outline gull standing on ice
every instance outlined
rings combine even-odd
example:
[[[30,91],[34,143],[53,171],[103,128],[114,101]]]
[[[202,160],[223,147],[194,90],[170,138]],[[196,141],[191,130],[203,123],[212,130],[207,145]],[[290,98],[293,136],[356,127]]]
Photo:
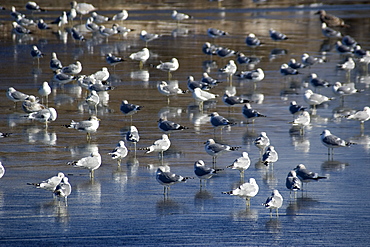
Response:
[[[129,131],[126,134],[126,140],[130,142],[134,143],[134,150],[136,156],[136,146],[140,139],[139,133],[137,128],[134,126],[130,126],[130,127]]]
[[[321,27],[323,35],[326,37],[331,38],[341,38],[342,36],[341,32],[340,32],[329,27],[327,25],[325,22],[323,22]]]
[[[328,177],[323,176],[319,176],[318,173],[315,173],[307,169],[304,164],[298,164],[296,168],[292,169],[296,172],[296,174],[301,181],[305,183],[313,181],[317,181],[321,179],[325,179]],[[303,191],[303,187],[302,185],[302,189]]]
[[[300,111],[307,109],[305,108],[300,105],[298,105],[296,101],[291,101],[290,103],[289,110],[292,115],[293,113],[293,117],[294,119],[294,115],[300,113]]]
[[[262,157],[265,152],[266,148],[270,145],[270,141],[268,136],[267,136],[266,132],[261,132],[259,136],[254,140],[254,144],[259,150],[260,156],[260,160],[262,160]]]
[[[86,132],[87,134],[87,140],[90,140],[91,138],[91,133],[95,133],[97,130],[99,126],[99,123],[100,119],[95,116],[91,116],[88,120],[81,121],[79,122],[71,121],[71,124],[67,125],[65,125],[65,127],[75,129],[82,132]]]
[[[299,190],[301,190],[302,186],[302,181],[299,179],[295,170],[291,170],[288,174],[286,178],[286,186],[290,191],[290,196],[292,191],[295,192]]]
[[[149,59],[150,55],[149,49],[145,47],[143,49],[137,52],[130,54],[129,58],[133,60],[140,61],[139,68],[142,69],[144,63]]]
[[[145,153],[148,153],[157,152],[161,154],[162,161],[163,159],[163,152],[167,151],[170,147],[171,143],[169,138],[168,135],[164,134],[162,134],[162,138],[157,140],[150,146],[146,148],[140,149],[148,151]]]
[[[316,105],[319,105],[325,102],[327,102],[333,99],[323,95],[311,92],[313,91],[309,89],[307,90],[306,90],[304,94],[304,98],[305,102],[312,106],[313,106],[314,109],[316,109]]]
[[[330,131],[326,129],[321,134],[321,142],[322,142],[324,146],[328,147],[328,155],[333,155],[333,149],[335,148],[344,147],[348,147],[354,144],[356,144],[344,140],[332,134],[331,133]]]
[[[128,150],[126,146],[125,145],[124,141],[121,140],[113,150],[109,153],[107,154],[111,155],[112,159],[116,159],[118,163],[118,166],[122,165],[121,164],[122,159],[126,157],[128,154]]]
[[[169,190],[170,186],[177,183],[184,182],[189,179],[191,179],[191,177],[184,177],[170,172],[170,167],[168,166],[161,166],[157,169],[156,174],[156,180],[161,184],[164,186],[164,194],[165,196],[168,195]]]
[[[68,177],[64,177],[60,183],[57,186],[53,192],[54,192],[54,195],[60,198],[64,198],[65,204],[65,206],[68,206],[67,201],[67,197],[71,194],[72,188],[68,180]]]
[[[189,129],[188,127],[184,126],[169,120],[162,118],[161,117],[158,121],[158,128],[162,131],[166,133],[170,133],[184,130],[185,129]]]
[[[283,202],[283,198],[282,196],[277,189],[274,189],[271,195],[271,196],[268,197],[265,203],[261,204],[266,208],[270,209],[270,217],[272,217],[272,210],[275,209],[276,209],[276,215],[278,218],[278,209],[282,206]]]
[[[210,114],[210,122],[211,124],[214,128],[215,130],[217,127],[221,127],[221,132],[223,127],[228,126],[234,125],[235,123],[218,114],[217,112],[214,112]]]
[[[65,176],[64,173],[60,172],[55,176],[51,177],[46,180],[43,181],[39,183],[27,183],[28,185],[32,185],[36,187],[36,188],[40,188],[48,191],[52,191],[53,192],[56,188],[57,186],[62,180]]]
[[[146,47],[147,47],[147,43],[156,39],[159,38],[159,35],[157,34],[148,33],[146,30],[142,30],[140,34],[140,39],[142,40],[146,43]]]
[[[221,169],[216,169],[209,167],[206,166],[203,160],[199,160],[194,163],[194,172],[196,176],[200,179],[200,185],[202,188],[202,180],[210,179],[212,177],[219,171],[223,170]]]
[[[286,35],[282,33],[271,28],[270,27],[269,32],[270,38],[275,41],[287,40],[289,38]]]
[[[211,93],[203,90],[199,88],[194,88],[194,90],[192,94],[192,96],[195,100],[197,103],[199,107],[200,111],[203,111],[203,102],[209,100],[214,99],[219,96],[216,94]]]
[[[39,87],[38,91],[39,95],[46,98],[46,106],[48,106],[48,95],[52,94],[51,93],[51,87],[49,85],[47,81],[44,81],[40,87]],[[42,101],[43,103],[43,99],[42,97]]]
[[[57,57],[57,54],[54,52],[51,53],[51,58],[50,63],[49,65],[53,72],[57,72],[55,71],[59,70],[63,68],[63,66],[61,62]]]
[[[246,120],[252,119],[252,125],[254,122],[255,118],[262,117],[266,117],[266,116],[260,113],[256,110],[252,109],[250,103],[246,103],[243,107],[242,112],[243,116],[248,119]]]
[[[278,159],[278,154],[274,147],[274,146],[271,145],[267,147],[265,152],[262,157],[262,163],[266,165],[267,166],[271,164],[272,166]]]
[[[98,151],[94,151],[94,152],[89,155],[89,156],[81,158],[80,160],[68,162],[67,165],[71,165],[75,167],[85,168],[86,169],[90,170],[90,177],[93,178],[94,176],[94,171],[100,167],[101,163],[101,156]]]
[[[177,22],[178,23],[183,20],[187,19],[191,19],[193,17],[189,15],[184,13],[178,12],[175,10],[173,10],[171,15],[172,19],[176,20]]]
[[[16,104],[17,102],[26,100],[31,96],[29,95],[24,93],[16,90],[15,88],[11,87],[9,87],[6,93],[7,98],[14,102],[14,107],[16,107]]]
[[[259,190],[259,187],[254,178],[249,178],[249,182],[247,182],[241,185],[237,188],[231,191],[225,192],[221,192],[224,194],[228,194],[236,196],[238,196],[245,199],[247,207],[251,206],[250,205],[250,199],[255,196],[256,196]]]
[[[132,115],[136,113],[140,110],[142,106],[133,104],[128,102],[127,100],[123,100],[120,107],[120,110],[124,115],[131,116],[131,120],[132,119]]]
[[[362,130],[364,127],[364,122],[369,120],[370,118],[370,107],[366,106],[365,106],[362,111],[358,111],[353,114],[346,116],[347,119],[351,119],[356,120],[360,122]]]
[[[115,21],[123,21],[127,19],[128,17],[128,11],[124,9],[123,10],[112,17],[112,20]]]
[[[264,79],[264,72],[261,68],[257,68],[257,69],[250,71],[243,71],[238,75],[241,79],[245,79],[254,83],[261,81]]]
[[[46,108],[45,107],[43,104],[39,103],[37,98],[35,96],[31,95],[30,95],[28,99],[27,99],[22,102],[22,106],[21,106],[23,111],[27,113],[30,113],[39,111]]]
[[[205,150],[208,154],[212,156],[213,160],[213,164],[215,165],[217,157],[222,154],[227,152],[239,150],[238,149],[241,147],[237,146],[235,147],[224,144],[217,143],[213,140],[215,139],[208,139],[205,143]]]
[[[157,88],[160,93],[167,96],[167,102],[169,105],[170,100],[169,96],[174,96],[180,94],[184,94],[185,92],[181,89],[179,88],[177,82],[175,86],[171,85],[168,85],[166,81],[162,81],[157,84]]]
[[[250,47],[255,48],[261,45],[261,41],[258,39],[254,33],[250,33],[246,38],[245,43]]]
[[[46,129],[47,127],[49,122],[55,121],[57,118],[57,111],[54,109],[56,108],[49,107],[51,108],[44,109],[34,112],[33,112],[28,115],[28,119],[40,121],[39,122],[45,123]]]
[[[320,10],[315,13],[315,14],[319,15],[320,19],[322,23],[326,23],[329,27],[349,27],[349,25],[345,24],[345,22],[340,18],[334,15],[326,13],[326,11],[324,10]]]
[[[179,67],[179,63],[177,59],[178,58],[172,58],[170,62],[161,62],[160,64],[156,66],[157,69],[168,72],[168,79],[170,80],[172,76],[171,73],[171,72],[176,71]]]
[[[82,65],[80,61],[75,61],[77,62],[67,65],[69,66],[64,66],[61,70],[62,73],[68,74],[75,75],[79,74],[82,70]]]
[[[303,134],[303,128],[309,125],[310,123],[311,118],[309,113],[307,111],[303,110],[301,110],[299,115],[297,115],[291,123],[294,126],[299,126],[300,128],[300,133]]]
[[[234,160],[232,164],[226,167],[229,168],[239,170],[241,179],[244,179],[244,172],[249,168],[250,164],[250,160],[249,156],[247,152],[242,152],[242,156]]]
[[[228,35],[228,33],[222,30],[221,30],[214,28],[208,28],[207,31],[208,36],[212,38],[217,38],[219,37]]]
[[[236,65],[234,60],[229,60],[228,64],[227,64],[222,68],[219,69],[219,71],[223,73],[228,75],[228,79],[230,84],[232,83],[232,76],[236,73],[237,69],[237,65]]]

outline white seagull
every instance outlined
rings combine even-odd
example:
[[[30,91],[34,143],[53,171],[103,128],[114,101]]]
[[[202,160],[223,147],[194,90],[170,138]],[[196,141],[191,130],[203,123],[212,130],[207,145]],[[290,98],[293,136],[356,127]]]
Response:
[[[53,192],[54,192],[55,196],[56,196],[60,198],[64,198],[65,204],[67,206],[68,206],[67,201],[67,197],[71,194],[72,190],[72,188],[68,180],[68,177],[64,177],[60,183],[57,186]]]
[[[80,160],[68,162],[67,165],[73,165],[71,166],[87,169],[90,171],[90,177],[93,178],[94,176],[94,171],[100,167],[101,163],[101,156],[98,151],[93,151],[89,156],[81,158]]]
[[[88,133],[87,134],[87,140],[90,140],[91,138],[91,133],[95,133],[97,130],[99,126],[99,123],[100,119],[95,116],[91,116],[88,120],[80,121],[81,122],[76,122],[73,120],[70,121],[72,122],[68,125],[65,125],[65,127],[78,130],[79,131]]]
[[[46,180],[43,181],[39,183],[27,183],[28,185],[32,185],[36,187],[36,188],[40,188],[48,191],[52,191],[53,192],[56,188],[57,186],[62,180],[65,176],[65,174],[61,172],[60,172],[55,176],[51,177]]]
[[[270,140],[266,133],[267,132],[261,132],[259,136],[254,140],[254,144],[259,150],[260,155],[260,159],[262,159],[263,153],[264,155],[266,149],[270,144]]]
[[[271,195],[271,196],[268,197],[265,203],[261,204],[266,208],[270,209],[270,216],[272,216],[272,210],[275,209],[276,209],[276,215],[278,218],[278,209],[282,206],[283,202],[283,198],[282,196],[277,189],[274,189]]]
[[[109,153],[107,154],[111,155],[112,159],[116,159],[118,163],[118,166],[122,165],[121,164],[122,159],[125,158],[128,154],[128,150],[126,146],[125,145],[124,141],[120,140],[122,141],[119,141],[115,148]]]
[[[343,147],[347,147],[352,145],[355,144],[344,140],[332,134],[331,133],[330,131],[326,129],[321,134],[321,141],[324,146],[328,147],[328,155],[333,155],[333,149],[336,148]]]
[[[189,179],[191,178],[189,177],[184,177],[170,172],[170,167],[168,166],[162,166],[158,168],[156,172],[156,180],[161,184],[164,186],[164,195],[168,195],[169,187],[174,184],[182,182],[184,182]]]
[[[249,156],[247,152],[242,152],[242,153],[241,157],[236,158],[231,165],[227,166],[227,168],[229,168],[239,170],[241,179],[242,178],[244,178],[244,172],[249,168],[250,164],[250,160]]]
[[[249,178],[249,182],[247,182],[241,185],[237,188],[231,191],[225,192],[221,192],[224,194],[228,194],[236,196],[238,196],[245,199],[247,207],[251,206],[250,205],[250,198],[256,196],[259,190],[259,187],[254,178]]]

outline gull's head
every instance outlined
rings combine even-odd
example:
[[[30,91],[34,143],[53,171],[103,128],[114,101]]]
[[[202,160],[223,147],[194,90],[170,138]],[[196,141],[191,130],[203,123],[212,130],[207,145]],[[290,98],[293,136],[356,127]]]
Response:
[[[305,95],[308,95],[309,96],[313,94],[313,91],[309,89],[305,91]]]
[[[142,30],[140,34],[142,35],[146,35],[147,34],[146,30]]]
[[[297,167],[293,170],[297,171],[295,170],[306,169],[305,165],[301,164],[297,165]]]
[[[248,158],[249,156],[250,155],[246,152],[242,152],[242,157],[244,158]]]
[[[256,180],[253,178],[249,178],[249,183],[252,184],[256,184]]]
[[[248,36],[248,37],[255,38],[256,37],[254,33],[250,33]]]
[[[207,145],[214,144],[215,143],[214,139],[209,139],[204,143]]]
[[[290,105],[297,105],[296,101],[292,101],[291,100]]]
[[[194,165],[196,167],[204,167],[205,165],[204,161],[203,160],[199,160],[195,162]]]
[[[211,113],[209,116],[214,117],[218,116],[220,115],[216,112]]]
[[[321,134],[324,138],[325,137],[331,134],[332,133],[328,130],[324,130]]]
[[[284,63],[285,64],[282,64],[280,68],[283,69],[287,69],[289,66],[288,65]]]
[[[59,172],[57,176],[59,176],[57,177],[61,179],[65,177],[64,173],[60,172]]]

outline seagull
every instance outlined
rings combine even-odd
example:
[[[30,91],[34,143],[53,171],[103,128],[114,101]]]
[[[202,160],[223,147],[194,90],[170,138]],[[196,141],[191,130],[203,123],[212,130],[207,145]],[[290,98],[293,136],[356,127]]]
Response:
[[[134,143],[135,155],[136,153],[136,144],[139,142],[140,138],[138,130],[136,127],[137,126],[130,126],[130,128],[128,132],[126,134],[126,141]]]
[[[212,44],[208,42],[205,42],[202,47],[202,50],[204,54],[212,56],[213,55],[217,55],[217,52],[218,46]]]
[[[240,97],[232,95],[229,95],[228,92],[225,92],[223,98],[222,98],[225,105],[229,106],[233,106],[239,104],[251,103],[250,102],[250,101],[246,99],[244,99]]]
[[[28,119],[32,120],[36,120],[40,122],[45,123],[46,128],[48,123],[56,120],[57,118],[57,111],[55,110],[56,109],[51,107],[49,108],[40,110],[35,112],[29,113],[28,118]]]
[[[288,66],[288,64],[285,64],[285,63],[281,65],[280,69],[280,73],[285,76],[286,75],[295,75],[299,74],[298,70],[296,69],[294,69]]]
[[[254,33],[250,33],[246,38],[245,43],[250,47],[255,48],[261,45],[261,41],[258,39]]]
[[[2,138],[10,136],[12,133],[6,133],[0,132],[0,138]]]
[[[203,110],[203,102],[209,100],[214,99],[219,96],[216,94],[211,93],[203,90],[199,88],[194,88],[194,91],[192,92],[192,96],[198,104],[201,111]]]
[[[68,83],[76,79],[77,78],[73,75],[69,75],[61,72],[61,70],[57,70],[52,79],[52,81],[58,84],[59,85],[63,85]]]
[[[5,169],[3,165],[2,166],[2,162],[0,162],[0,178],[2,178],[3,177],[5,173]]]
[[[68,177],[63,177],[62,181],[58,184],[53,192],[55,196],[59,197],[64,198],[65,204],[67,207],[67,197],[71,194],[72,188],[68,180]]]
[[[162,134],[162,138],[155,141],[154,142],[152,145],[142,149],[140,150],[144,150],[148,151],[145,153],[148,153],[157,152],[161,154],[162,160],[163,158],[163,152],[167,151],[170,147],[171,143],[169,138],[168,135],[164,134]]]
[[[356,65],[352,57],[349,57],[342,63],[337,64],[337,68],[339,69],[346,70],[348,73],[355,68]]]
[[[337,41],[335,45],[336,51],[340,54],[348,55],[352,54],[352,53],[354,49],[351,47],[347,46],[343,44],[342,43],[341,41]]]
[[[66,11],[63,11],[61,16],[57,17],[54,21],[51,22],[51,24],[57,24],[58,27],[64,26],[64,25],[68,24],[68,19]]]
[[[86,29],[92,32],[96,32],[99,31],[99,24],[98,26],[95,22],[94,24],[94,18],[92,17],[88,17],[90,18],[87,18],[85,25]]]
[[[331,38],[341,38],[342,36],[341,32],[340,32],[329,27],[327,25],[325,22],[323,22],[321,27],[323,35],[326,37]]]
[[[140,65],[139,66],[141,70],[142,68],[144,63],[149,59],[150,55],[149,49],[145,47],[143,49],[137,52],[130,54],[129,58],[133,60],[140,61]]]
[[[317,74],[313,73],[311,73],[310,77],[309,75],[311,85],[315,87],[314,88],[325,87],[329,87],[332,85],[329,82],[323,79],[318,77]]]
[[[328,155],[333,155],[333,149],[336,148],[343,147],[347,147],[355,144],[356,143],[349,142],[342,139],[332,134],[331,133],[330,131],[326,129],[321,134],[321,141],[324,146],[328,147]]]
[[[220,72],[228,75],[228,78],[231,84],[232,79],[232,75],[234,75],[236,73],[237,69],[237,65],[236,65],[234,60],[229,60],[228,64],[227,64],[222,68],[219,69]]]
[[[85,157],[82,158],[76,161],[72,161],[67,163],[67,165],[71,165],[75,167],[76,167],[84,168],[90,170],[90,177],[93,178],[94,176],[94,171],[100,167],[101,163],[101,156],[98,151],[93,151],[89,156]]]
[[[234,56],[238,53],[237,52],[233,50],[226,47],[218,47],[216,51],[217,55],[222,58],[225,58],[229,57]]]
[[[207,87],[211,87],[211,88],[218,85],[219,82],[220,84],[220,82],[213,78],[209,76],[207,72],[203,72],[201,82],[205,83],[209,86]]]
[[[189,90],[189,91],[193,92],[195,88],[199,88],[203,90],[207,90],[210,89],[209,85],[206,83],[201,82],[203,81],[195,81],[193,76],[189,75],[191,76],[188,76],[187,87]]]
[[[189,179],[191,179],[191,177],[184,177],[170,172],[170,167],[168,166],[162,166],[158,168],[156,172],[156,180],[161,184],[164,186],[164,195],[168,195],[169,187],[174,184],[182,182],[184,182]]]
[[[301,133],[303,132],[303,127],[308,126],[310,123],[311,118],[309,113],[306,111],[301,109],[300,114],[296,115],[295,119],[290,123],[294,126],[295,125],[300,127]]]
[[[124,115],[131,116],[136,113],[140,110],[141,110],[142,106],[133,104],[128,102],[127,100],[123,100],[120,107],[120,110]]]
[[[97,105],[98,105],[100,101],[100,97],[99,96],[95,90],[91,90],[91,91],[90,95],[87,96],[85,100],[86,102],[89,106],[90,107],[94,107],[95,113],[96,115],[97,113]]]
[[[254,145],[259,149],[260,157],[261,161],[262,159],[262,157],[265,152],[266,148],[270,145],[270,141],[268,136],[267,136],[266,132],[261,132],[259,136],[254,140]]]
[[[71,8],[70,11],[67,12],[67,16],[68,20],[70,20],[72,23],[73,26],[73,21],[77,16],[77,12],[75,8]]]
[[[200,186],[202,186],[202,180],[210,179],[212,177],[219,171],[224,170],[222,169],[216,169],[209,167],[206,166],[203,160],[199,160],[194,163],[194,172],[196,176],[200,179]]]
[[[271,145],[267,147],[265,152],[262,157],[262,163],[266,165],[267,167],[270,163],[271,165],[278,161],[278,154],[274,147],[274,146]]]
[[[74,27],[72,27],[71,30],[71,35],[74,40],[81,41],[85,41],[85,39],[83,35]]]
[[[244,172],[249,168],[250,164],[250,160],[249,156],[247,152],[242,152],[242,153],[241,157],[235,159],[231,165],[227,166],[227,168],[229,168],[239,170],[241,179],[242,178],[244,178]]]
[[[228,35],[228,33],[224,31],[214,28],[208,28],[207,31],[208,36],[212,38],[217,38],[223,36]]]
[[[178,12],[175,10],[173,10],[171,15],[172,19],[176,20],[178,23],[183,20],[187,19],[191,19],[193,17],[189,15],[184,13]]]
[[[87,140],[90,140],[91,138],[91,133],[95,133],[97,130],[99,126],[99,123],[100,119],[95,116],[91,116],[88,120],[81,121],[79,122],[71,121],[71,124],[67,125],[64,125],[65,127],[78,130],[79,131],[88,133],[87,134]]]
[[[44,30],[51,29],[44,21],[44,20],[40,18],[38,21],[37,26],[40,30]]]
[[[118,27],[114,24],[113,23],[112,28],[108,28],[104,26],[103,25],[99,26],[99,34],[102,36],[107,38],[113,35],[118,33],[117,28]]]
[[[321,179],[325,179],[328,177],[323,176],[319,176],[318,173],[315,173],[307,169],[304,164],[300,164],[295,168],[293,169],[298,177],[302,182],[306,182],[317,181]]]
[[[342,96],[351,95],[356,93],[361,92],[361,91],[355,88],[355,83],[347,83],[342,85],[342,83],[340,82],[335,82],[333,86],[332,87],[334,94],[339,95],[337,96]]]
[[[30,1],[26,3],[25,7],[27,10],[36,11],[46,11],[40,7],[37,3],[33,1]]]
[[[37,59],[39,65],[39,59],[43,57],[45,55],[38,49],[39,48],[35,45],[32,46],[31,55],[32,57]]]
[[[235,147],[224,144],[217,143],[213,140],[215,139],[208,139],[205,143],[205,151],[210,155],[213,157],[213,164],[217,163],[216,162],[216,158],[220,155],[227,152],[239,150],[238,149],[241,147],[237,146]]]
[[[244,53],[238,52],[237,55],[237,59],[236,59],[238,64],[250,64],[252,60],[250,59],[252,58],[247,57]]]
[[[313,91],[309,89],[305,91],[304,95],[304,99],[308,104],[313,106],[315,109],[316,105],[319,105],[325,102],[327,102],[333,99],[323,95],[311,92]]]
[[[342,43],[347,46],[354,48],[358,45],[357,41],[352,37],[349,35],[345,35],[342,39]]]
[[[293,118],[294,116],[294,115],[301,112],[301,111],[307,109],[301,106],[302,105],[298,105],[296,101],[291,101],[290,103],[289,110],[292,115],[293,113]]]
[[[35,96],[31,95],[30,95],[28,99],[24,100],[22,103],[22,110],[26,113],[30,113],[39,111],[46,108],[45,107],[43,104],[39,103],[37,98]]]
[[[127,19],[128,17],[128,11],[124,9],[123,10],[112,17],[112,20],[115,21],[123,21]]]
[[[249,182],[247,182],[241,185],[237,188],[231,191],[225,192],[221,192],[224,194],[228,194],[241,197],[242,198],[246,199],[246,204],[248,208],[250,205],[250,198],[256,196],[259,190],[259,187],[254,178],[249,178]]]
[[[329,27],[349,27],[349,25],[345,24],[345,22],[340,18],[336,16],[329,14],[327,14],[325,10],[319,10],[319,11],[314,14],[316,14],[320,15],[320,19],[322,23],[326,23]]]
[[[29,99],[30,95],[24,93],[16,90],[15,88],[11,87],[9,87],[6,93],[7,98],[14,102],[14,107],[16,107],[16,103],[20,101],[23,101]]]
[[[316,58],[312,56],[311,56],[307,53],[303,53],[301,57],[303,65],[307,66],[311,67],[310,66],[320,63],[324,63],[324,60],[320,58]]]
[[[347,119],[351,119],[355,120],[360,121],[361,125],[362,129],[363,128],[364,122],[369,120],[370,118],[370,107],[366,106],[365,106],[362,111],[358,111],[353,114],[346,116]]]
[[[169,105],[169,96],[174,96],[179,94],[183,94],[186,92],[179,88],[177,82],[175,86],[171,85],[172,86],[168,85],[166,81],[162,81],[157,84],[157,88],[159,92],[160,93],[167,96],[167,101]]]
[[[55,72],[62,69],[63,67],[62,63],[61,62],[57,57],[57,54],[54,52],[51,53],[51,58],[50,63],[49,65],[52,70],[53,71]]]
[[[96,10],[96,9],[92,4],[86,3],[77,3],[76,1],[72,1],[71,4],[71,8],[72,8],[76,9],[77,13],[81,15],[81,19],[83,14],[84,15],[85,15],[91,12]]]
[[[242,113],[245,118],[247,118],[247,120],[252,119],[252,123],[254,123],[255,118],[262,117],[266,117],[266,116],[260,113],[256,110],[252,109],[250,103],[245,103],[242,110]]]
[[[110,74],[107,67],[102,67],[102,69],[98,71],[91,75],[94,78],[99,81],[103,81],[103,82],[108,80],[110,76]]]
[[[290,191],[290,195],[292,191],[295,192],[299,190],[301,190],[302,186],[302,181],[299,179],[295,170],[291,170],[288,174],[286,178],[286,186]]]
[[[241,79],[245,79],[247,80],[255,83],[263,80],[264,78],[264,72],[261,68],[257,68],[257,69],[250,71],[243,71],[238,75]]]
[[[305,66],[305,65],[299,62],[298,62],[293,58],[292,57],[288,63],[288,66],[294,69],[298,69],[306,67]]]
[[[147,47],[147,43],[156,39],[160,37],[159,36],[158,34],[153,34],[149,33],[148,34],[146,30],[142,30],[140,34],[140,39],[144,41],[146,43],[146,47]]]
[[[112,159],[116,159],[118,163],[118,166],[122,165],[121,164],[122,159],[126,157],[128,154],[128,150],[126,146],[125,145],[124,141],[121,140],[111,152],[107,154],[111,155]]]
[[[123,58],[115,56],[110,53],[106,54],[106,62],[111,65],[115,67],[118,64],[124,62],[122,61],[126,61]]]
[[[92,16],[95,23],[99,23],[99,24],[101,23],[108,22],[110,19],[111,18],[101,15],[94,11],[94,12],[91,13],[91,18]]]
[[[36,188],[40,188],[48,191],[52,191],[53,192],[65,176],[65,174],[61,172],[60,172],[55,176],[51,177],[46,180],[43,181],[39,183],[27,183],[28,185],[32,185],[36,187]]]
[[[179,63],[177,59],[178,58],[172,58],[170,62],[162,62],[158,65],[156,67],[157,69],[168,72],[168,77],[170,81],[171,77],[171,72],[176,71],[179,67]]]
[[[170,133],[178,131],[181,131],[185,129],[189,129],[188,127],[181,125],[172,121],[166,119],[160,118],[158,121],[158,128],[162,131],[166,133]]]
[[[67,74],[75,75],[79,74],[82,70],[82,65],[80,61],[75,61],[77,62],[67,65],[69,66],[64,66],[61,70],[62,73]]]
[[[277,189],[274,189],[271,195],[271,196],[268,197],[265,203],[261,204],[266,208],[270,209],[270,216],[272,216],[272,210],[275,209],[276,209],[276,215],[278,218],[278,209],[282,206],[283,202],[283,198],[282,196]]]
[[[216,129],[217,127],[221,127],[222,128],[226,126],[236,125],[235,124],[235,123],[218,114],[217,112],[214,112],[210,114],[210,122],[212,126]]]
[[[275,41],[287,40],[289,38],[286,35],[282,33],[271,28],[269,30],[270,38]]]
[[[32,34],[32,32],[28,29],[20,25],[16,22],[12,22],[13,29],[11,30],[15,33],[19,35]]]

